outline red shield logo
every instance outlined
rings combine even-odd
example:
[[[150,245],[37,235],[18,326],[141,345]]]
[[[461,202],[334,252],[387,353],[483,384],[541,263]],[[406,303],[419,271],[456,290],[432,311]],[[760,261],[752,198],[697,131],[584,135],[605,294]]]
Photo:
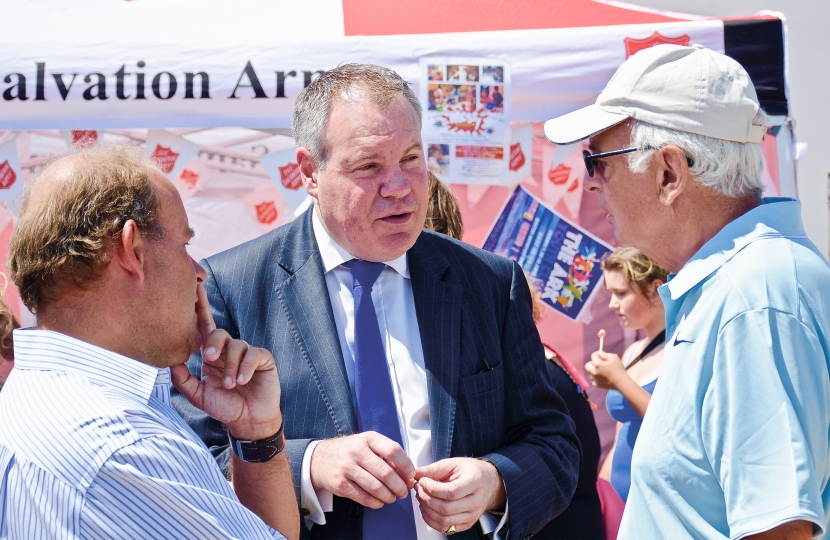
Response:
[[[94,145],[98,140],[98,135],[97,131],[91,130],[72,130],[71,133],[73,146],[85,147]]]
[[[302,185],[302,179],[299,171],[299,167],[297,163],[290,163],[282,167],[278,167],[280,174],[281,183],[286,189],[293,190],[298,190]]]
[[[567,181],[569,177],[571,172],[571,168],[563,164],[559,164],[556,168],[549,170],[548,175],[548,179],[555,185],[559,186],[564,185]]]
[[[526,164],[526,159],[523,151],[521,147],[521,143],[515,143],[510,146],[510,162],[509,169],[512,171],[517,171]]]
[[[266,201],[255,206],[258,221],[264,224],[268,225],[274,222],[278,218],[278,213],[274,201]]]
[[[181,181],[187,185],[189,189],[195,189],[199,176],[198,174],[188,169],[184,169],[180,176]]]
[[[15,172],[7,160],[0,164],[0,189],[9,189],[15,182],[17,177]]]
[[[660,44],[672,44],[685,46],[689,46],[690,42],[690,36],[685,34],[677,37],[671,38],[663,35],[658,32],[653,32],[655,33],[644,39],[625,38],[626,54],[626,59],[640,51],[654,46]]]
[[[158,143],[151,157],[156,161],[161,169],[165,174],[169,174],[173,169],[180,154],[176,153],[170,148],[162,146]]]

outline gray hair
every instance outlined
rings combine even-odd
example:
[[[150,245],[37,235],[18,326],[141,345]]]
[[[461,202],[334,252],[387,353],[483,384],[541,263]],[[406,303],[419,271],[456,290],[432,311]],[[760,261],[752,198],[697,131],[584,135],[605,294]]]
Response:
[[[417,97],[407,83],[393,70],[378,65],[349,63],[325,72],[301,92],[296,101],[293,116],[293,132],[297,147],[304,147],[308,149],[321,169],[325,168],[327,151],[325,136],[330,112],[334,103],[343,99],[353,87],[358,86],[367,93],[369,98],[379,107],[384,108],[397,98],[404,97],[416,112],[420,129],[422,120],[421,105]]]
[[[689,172],[702,184],[728,197],[733,198],[751,196],[760,198],[764,188],[761,176],[763,161],[760,145],[756,143],[740,143],[658,126],[634,119],[631,125],[631,146],[659,148],[669,145],[678,146],[694,163]],[[644,173],[654,152],[654,150],[630,153],[628,157],[629,168],[633,173]],[[760,110],[753,121],[754,125],[764,125],[767,118],[766,114]]]

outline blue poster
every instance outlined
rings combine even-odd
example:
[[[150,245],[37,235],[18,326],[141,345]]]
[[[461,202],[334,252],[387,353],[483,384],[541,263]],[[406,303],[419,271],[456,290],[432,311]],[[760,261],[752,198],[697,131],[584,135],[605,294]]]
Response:
[[[583,229],[570,222],[547,207],[520,186],[514,192],[499,216],[483,245],[484,249],[516,261],[531,278],[542,295],[542,300],[556,311],[573,320],[577,320],[582,310],[601,282],[602,276],[600,260],[613,249]]]

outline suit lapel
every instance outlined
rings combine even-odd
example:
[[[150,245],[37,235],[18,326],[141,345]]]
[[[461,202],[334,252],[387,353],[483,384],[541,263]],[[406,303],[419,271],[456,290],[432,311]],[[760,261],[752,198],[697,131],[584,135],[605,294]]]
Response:
[[[357,432],[356,424],[349,384],[325,279],[323,265],[313,232],[312,219],[313,206],[302,216],[294,221],[282,247],[279,263],[291,276],[277,286],[276,293],[302,356],[308,365],[338,432],[343,435]]]
[[[430,405],[430,415],[434,460],[436,461],[450,457],[458,387],[460,360],[460,331],[462,286],[443,280],[450,266],[445,256],[434,246],[429,233],[422,233],[414,246],[407,252],[416,313],[424,356]]]

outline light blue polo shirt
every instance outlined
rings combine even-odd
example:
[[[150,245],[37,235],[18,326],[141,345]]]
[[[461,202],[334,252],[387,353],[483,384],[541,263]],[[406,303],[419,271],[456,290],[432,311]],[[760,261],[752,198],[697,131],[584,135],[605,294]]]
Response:
[[[633,453],[630,492],[618,538],[630,540],[655,539],[736,539],[773,528],[785,522],[800,519],[813,522],[815,535],[825,534],[830,514],[830,374],[830,266],[806,236],[801,223],[799,201],[775,197],[730,223],[705,245],[659,291],[667,312],[667,340],[661,373]]]

